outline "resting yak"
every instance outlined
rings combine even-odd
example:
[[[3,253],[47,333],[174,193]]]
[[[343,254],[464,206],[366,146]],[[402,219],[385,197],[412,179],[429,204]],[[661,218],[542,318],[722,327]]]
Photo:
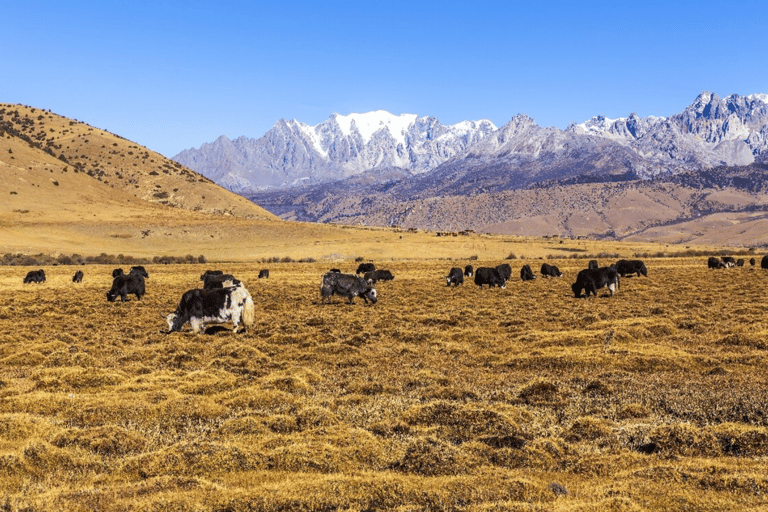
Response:
[[[348,299],[349,304],[354,304],[354,297],[362,297],[366,303],[370,300],[374,305],[377,301],[377,295],[376,291],[369,282],[364,279],[354,275],[329,272],[324,274],[320,290],[321,299],[322,303],[329,302],[333,295],[339,295]]]
[[[576,298],[581,297],[581,291],[584,290],[587,298],[591,294],[597,297],[597,290],[606,287],[609,289],[611,296],[619,289],[619,275],[615,268],[611,267],[601,267],[603,268],[581,270],[577,276],[576,282],[572,285],[572,289]]]

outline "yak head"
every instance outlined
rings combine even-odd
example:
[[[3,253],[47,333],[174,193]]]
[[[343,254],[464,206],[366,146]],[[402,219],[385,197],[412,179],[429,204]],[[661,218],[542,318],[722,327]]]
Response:
[[[164,317],[165,320],[168,326],[168,330],[167,333],[177,332],[180,331],[184,323],[182,317],[177,312],[173,312]]]
[[[363,298],[366,303],[367,303],[369,299],[374,305],[377,301],[377,293],[375,289],[371,287],[364,291],[359,294],[359,296]]]
[[[117,296],[118,295],[116,291],[112,290],[110,290],[106,292],[106,297],[109,302],[114,302]]]

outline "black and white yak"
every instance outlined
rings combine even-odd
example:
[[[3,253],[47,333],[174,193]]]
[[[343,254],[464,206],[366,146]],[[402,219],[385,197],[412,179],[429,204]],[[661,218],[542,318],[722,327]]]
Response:
[[[577,280],[572,286],[572,290],[576,298],[581,297],[581,291],[584,290],[587,298],[591,294],[597,297],[597,290],[607,286],[611,296],[618,291],[620,286],[619,275],[616,269],[612,267],[602,267],[595,269],[587,269],[581,270],[577,276]]]
[[[449,271],[449,273],[446,277],[447,286],[455,285],[453,286],[455,287],[463,284],[463,279],[464,275],[461,269],[462,268],[454,267]]]
[[[168,333],[180,331],[186,323],[190,325],[192,332],[197,334],[205,330],[205,325],[211,323],[220,324],[229,322],[233,323],[233,332],[236,332],[241,322],[246,329],[253,325],[255,317],[255,308],[251,295],[243,285],[211,289],[193,289],[184,293],[175,311],[165,317],[168,327]]]

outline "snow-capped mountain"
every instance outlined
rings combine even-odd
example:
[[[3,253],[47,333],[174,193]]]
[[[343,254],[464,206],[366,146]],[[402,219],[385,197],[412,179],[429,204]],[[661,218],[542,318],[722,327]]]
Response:
[[[661,174],[703,169],[724,165],[745,165],[768,161],[768,94],[732,95],[722,98],[711,92],[704,92],[680,113],[667,117],[631,115],[614,119],[598,116],[562,130],[554,127],[540,127],[528,115],[518,114],[498,130],[490,121],[469,121],[447,126],[432,117],[421,117],[411,114],[396,115],[383,111],[344,115],[335,114],[314,127],[295,120],[281,120],[259,140],[241,137],[231,141],[223,136],[212,143],[181,152],[174,159],[232,190],[242,193],[253,192],[267,188],[289,188],[297,184],[308,185],[340,180],[378,169],[401,169],[410,177],[397,184],[396,190],[405,195],[459,194],[519,188],[539,182],[574,178],[581,175],[621,175],[648,178]]]
[[[496,128],[489,120],[466,121],[446,126],[431,116],[422,117],[412,114],[395,115],[385,111],[374,111],[369,113],[344,115],[334,114],[318,125],[310,126],[296,120],[279,120],[272,129],[259,139],[242,137],[232,140],[222,136],[212,143],[203,144],[200,148],[184,150],[173,159],[199,172],[227,188],[241,192],[269,187],[283,187],[341,179],[379,168],[402,168],[417,174],[430,170],[494,132]]]
[[[735,94],[722,98],[710,91],[701,94],[682,112],[668,118],[652,116],[641,118],[634,114],[626,118],[608,119],[603,116],[598,116],[578,125],[572,125],[567,129],[574,133],[597,135],[617,142],[631,149],[645,160],[647,172],[638,173],[642,178],[655,174],[654,169],[667,166],[672,171],[711,167],[721,165],[747,165],[751,163],[764,161],[768,152],[768,94],[757,94],[742,96]]]

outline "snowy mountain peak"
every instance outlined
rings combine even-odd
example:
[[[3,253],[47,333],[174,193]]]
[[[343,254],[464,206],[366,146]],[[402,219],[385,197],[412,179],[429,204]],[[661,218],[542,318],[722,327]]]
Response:
[[[400,144],[405,144],[405,133],[410,126],[413,125],[417,118],[416,114],[402,114],[398,116],[382,110],[378,110],[360,114],[354,113],[347,115],[333,114],[331,117],[338,125],[342,132],[346,136],[350,136],[354,127],[360,135],[364,143],[370,142],[373,134],[382,129],[387,130],[392,137]]]
[[[586,121],[577,125],[585,131],[589,133],[605,133],[612,127],[615,122],[620,121],[626,121],[627,118],[615,118],[617,119],[608,118],[603,115],[597,115]]]

